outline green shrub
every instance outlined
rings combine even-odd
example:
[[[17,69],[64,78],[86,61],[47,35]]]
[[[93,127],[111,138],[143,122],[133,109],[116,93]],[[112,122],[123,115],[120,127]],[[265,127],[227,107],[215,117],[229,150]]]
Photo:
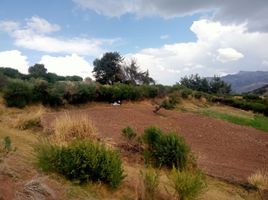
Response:
[[[155,197],[159,183],[159,172],[154,169],[151,167],[149,167],[142,171],[140,171],[141,176],[143,185],[144,195],[144,199],[153,200],[155,199]]]
[[[25,81],[15,79],[10,81],[9,82],[4,91],[4,95],[3,96],[8,107],[17,107],[22,108],[29,104],[32,100],[33,93],[32,92],[32,85]]]
[[[193,93],[192,90],[186,88],[186,89],[181,90],[181,95],[183,99],[187,99],[189,96],[190,95]]]
[[[161,130],[157,128],[152,127],[147,129],[146,129],[143,137],[144,141],[148,146],[149,155],[151,155],[152,160],[155,165],[158,166],[162,166],[164,165],[168,167],[172,167],[174,166],[180,169],[184,169],[187,165],[190,149],[183,138],[174,133],[163,134]]]
[[[66,92],[66,84],[62,82],[58,82],[50,86],[47,91],[48,93],[46,97],[46,98],[43,99],[42,102],[44,105],[48,105],[54,107],[60,106],[64,105],[64,95]]]
[[[124,177],[123,173],[122,162],[117,152],[106,148],[104,145],[90,141],[76,141],[67,146],[61,146],[53,145],[48,143],[42,144],[37,147],[37,153],[38,163],[41,168],[45,171],[53,171],[59,173],[63,175],[68,179],[78,181],[82,183],[90,181],[101,181],[108,184],[113,188],[116,188],[120,184]]]
[[[123,136],[129,140],[133,140],[137,135],[133,129],[129,126],[123,129],[122,130],[122,136]]]
[[[180,103],[181,100],[180,95],[178,92],[175,92],[171,93],[169,96],[168,94],[168,98],[165,99],[161,104],[162,107],[169,110],[172,109],[174,109],[178,103]]]
[[[179,200],[191,200],[196,199],[199,194],[206,188],[205,176],[199,171],[193,172],[187,171],[183,171],[177,170],[174,166],[172,170],[168,177],[170,181],[170,185],[171,187],[175,192],[176,198]]]
[[[40,79],[36,79],[32,81],[33,87],[33,98],[32,96],[33,102],[42,102],[48,95],[48,89],[49,85],[47,81],[45,80]]]
[[[74,91],[69,91],[64,95],[67,100],[70,104],[77,104],[89,102],[95,100],[96,94],[96,89],[95,85],[91,84],[79,83],[75,83],[73,90]]]

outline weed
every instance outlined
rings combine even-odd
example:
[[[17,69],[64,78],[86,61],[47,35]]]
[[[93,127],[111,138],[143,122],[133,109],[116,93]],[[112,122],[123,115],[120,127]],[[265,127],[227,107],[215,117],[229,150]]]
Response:
[[[155,199],[156,192],[158,188],[159,182],[159,172],[151,167],[149,167],[140,172],[140,174],[141,176],[144,189],[144,199],[153,200]]]
[[[127,128],[122,129],[122,136],[128,139],[129,141],[134,139],[137,135],[135,131],[129,126],[125,127]]]
[[[173,190],[174,192],[174,196],[179,200],[191,200],[196,198],[206,187],[206,183],[204,175],[199,171],[192,171],[194,172],[188,171],[181,171],[173,167],[172,171],[171,172],[168,176],[170,182],[170,186]]]

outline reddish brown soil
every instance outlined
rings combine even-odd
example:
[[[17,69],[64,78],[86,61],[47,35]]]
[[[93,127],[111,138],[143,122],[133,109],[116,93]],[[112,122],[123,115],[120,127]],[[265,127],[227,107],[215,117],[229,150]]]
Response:
[[[97,105],[90,108],[70,111],[73,114],[78,114],[85,113],[89,115],[95,124],[101,136],[108,137],[117,143],[122,140],[121,129],[129,125],[133,127],[141,134],[146,127],[154,125],[160,127],[166,131],[171,130],[176,131],[182,135],[190,145],[192,149],[198,156],[198,162],[201,168],[208,174],[214,176],[219,177],[233,181],[245,181],[248,176],[259,169],[268,168],[268,133],[260,131],[250,127],[246,127],[207,117],[189,113],[184,113],[173,111],[161,110],[158,115],[153,113],[154,108],[150,105],[140,104],[128,104],[121,106],[101,105]],[[49,127],[55,116],[61,113],[52,113],[44,116],[44,124]]]

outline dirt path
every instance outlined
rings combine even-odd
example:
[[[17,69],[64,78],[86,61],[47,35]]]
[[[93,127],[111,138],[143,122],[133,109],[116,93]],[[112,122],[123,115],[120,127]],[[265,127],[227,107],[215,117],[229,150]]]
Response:
[[[102,136],[109,137],[116,142],[122,139],[120,134],[122,129],[129,125],[135,128],[139,133],[143,132],[144,128],[154,125],[160,127],[165,130],[175,130],[185,137],[187,143],[191,145],[192,150],[198,155],[198,163],[203,170],[210,175],[234,181],[245,181],[248,176],[258,169],[268,168],[268,133],[262,132],[249,127],[245,127],[233,124],[223,121],[211,118],[188,113],[181,113],[174,111],[161,110],[158,116],[152,112],[153,108],[151,105],[140,104],[128,104],[121,106],[99,105],[77,111],[71,111],[72,114],[76,114],[85,113],[89,115],[94,122]],[[53,113],[45,116],[43,121],[46,125],[50,124],[58,113]]]

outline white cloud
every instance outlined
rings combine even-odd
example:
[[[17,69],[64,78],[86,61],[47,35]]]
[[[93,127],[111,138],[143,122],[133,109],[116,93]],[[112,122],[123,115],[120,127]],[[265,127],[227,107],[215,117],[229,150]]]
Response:
[[[221,48],[217,50],[218,52],[218,54],[217,59],[222,62],[225,63],[225,62],[236,61],[244,57],[244,55],[236,50],[232,48]]]
[[[43,55],[39,63],[43,63],[50,73],[51,72],[52,72],[57,74],[66,76],[71,75],[76,75],[80,76],[84,78],[89,76],[92,77],[92,72],[93,68],[89,62],[88,62],[82,57],[76,54],[70,54],[72,55],[60,56],[56,57],[48,55]]]
[[[125,55],[128,57],[135,57],[140,65],[145,70],[148,68],[151,74],[159,83],[172,84],[180,80],[180,77],[191,74],[198,73],[203,76],[212,76],[215,74],[219,75],[237,72],[241,70],[268,70],[268,66],[263,66],[263,60],[268,60],[267,48],[264,44],[268,43],[268,33],[258,33],[248,32],[245,24],[239,25],[224,25],[218,22],[215,22],[203,19],[193,23],[190,29],[196,34],[197,42],[177,43],[163,46],[159,48],[150,48],[144,49],[134,54]]]
[[[184,0],[73,0],[76,4],[85,9],[89,9],[101,14],[112,17],[121,16],[130,13],[134,14],[138,16],[146,16],[159,15],[166,18],[181,16],[192,15],[196,13],[203,14],[208,12],[213,14],[213,18],[219,20],[223,22],[240,24],[241,23],[247,22],[250,30],[257,31],[255,30],[264,31],[268,32],[268,5],[267,0],[260,0],[256,1],[248,0],[224,0],[226,1],[218,0],[194,0],[190,1]]]
[[[105,39],[91,38],[91,39],[83,37],[65,38],[54,37],[48,34],[55,32],[60,30],[60,26],[56,24],[51,24],[46,20],[42,18],[34,16],[30,19],[26,19],[26,25],[24,26],[12,21],[0,21],[0,29],[8,33],[13,39],[16,46],[38,51],[49,53],[65,53],[70,54],[75,53],[81,55],[97,56],[105,51],[105,46],[111,46],[114,42],[119,40],[118,38],[114,39]]]
[[[23,55],[22,54],[20,51],[16,50],[11,50],[9,51],[4,51],[0,52],[0,67],[7,67],[14,68],[18,69],[21,73],[28,73],[28,68],[29,64],[27,60],[27,57]]]
[[[50,23],[46,20],[37,16],[33,16],[33,17],[27,20],[27,25],[28,29],[32,30],[33,32],[40,33],[48,33],[55,32],[60,30],[60,26],[56,24],[52,24]]]
[[[164,40],[169,38],[169,35],[167,34],[163,35],[162,36],[161,34],[160,39]]]

